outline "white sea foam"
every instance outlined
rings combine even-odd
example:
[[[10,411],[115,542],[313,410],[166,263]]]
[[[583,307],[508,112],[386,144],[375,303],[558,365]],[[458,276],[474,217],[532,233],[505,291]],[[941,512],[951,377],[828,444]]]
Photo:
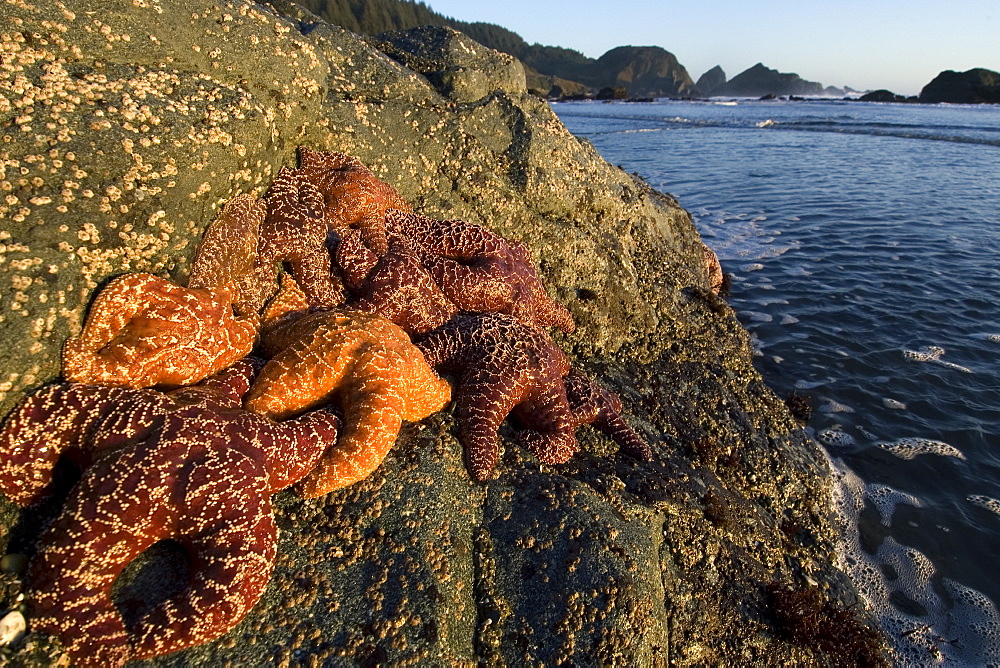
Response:
[[[974,338],[994,342],[1000,342],[1000,334],[990,333],[978,333],[970,335]]]
[[[931,454],[958,458],[962,460],[966,459],[965,455],[952,445],[939,441],[915,437],[904,437],[891,442],[879,442],[875,445],[905,460],[911,460],[920,455]]]
[[[819,410],[824,413],[855,413],[855,409],[847,405],[831,399],[824,399],[824,403],[820,406]]]
[[[887,408],[895,410],[907,410],[907,405],[904,403],[894,399],[890,398],[883,398],[882,401],[883,405]]]
[[[982,495],[970,495],[966,497],[966,501],[972,504],[990,511],[1000,516],[1000,500],[990,497]]]
[[[858,517],[868,501],[873,503],[879,511],[883,524],[888,525],[894,508],[903,502],[920,507],[919,500],[906,493],[881,485],[867,485],[840,460],[830,460],[832,473],[831,496],[841,528],[841,539],[838,549],[838,565],[852,578],[862,598],[886,631],[895,652],[895,665],[912,666],[1000,665],[1000,615],[992,602],[980,592],[940,575],[932,562],[922,552],[902,544],[888,535],[872,554],[862,548]],[[939,595],[938,586],[946,592],[946,598]]]
[[[932,362],[942,366],[966,373],[972,373],[971,369],[960,365],[945,361],[940,359],[943,354],[945,354],[945,350],[938,346],[925,346],[915,351],[911,350],[903,350],[904,358],[914,361],[921,362]]]
[[[740,311],[739,315],[753,322],[759,322],[764,323],[773,321],[773,316],[767,313],[752,311]]]
[[[838,427],[836,428],[824,429],[817,434],[816,438],[820,443],[829,447],[846,447],[855,445],[855,438]]]
[[[923,503],[917,497],[886,485],[876,484],[869,484],[866,488],[866,494],[871,500],[879,512],[883,524],[889,525],[893,514],[897,505],[909,505],[915,507],[923,507]]]
[[[782,317],[779,324],[784,325],[793,325],[801,321],[793,316],[785,314]]]

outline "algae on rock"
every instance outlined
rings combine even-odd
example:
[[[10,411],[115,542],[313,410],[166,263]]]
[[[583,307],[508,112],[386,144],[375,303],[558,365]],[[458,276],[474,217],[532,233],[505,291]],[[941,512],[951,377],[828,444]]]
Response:
[[[371,478],[320,499],[303,501],[286,492],[277,497],[282,538],[275,575],[263,599],[238,628],[215,642],[150,662],[164,665],[294,663],[634,663],[646,665],[824,660],[815,648],[798,647],[779,635],[768,607],[768,582],[814,583],[833,601],[852,603],[850,586],[832,565],[834,537],[827,513],[825,461],[753,369],[748,337],[729,308],[708,289],[697,231],[677,203],[603,161],[593,147],[569,134],[546,103],[527,94],[516,62],[476,44],[474,58],[458,58],[465,38],[442,29],[368,39],[322,22],[291,3],[208,0],[3,0],[0,51],[0,338],[11,344],[0,349],[0,412],[57,375],[60,345],[79,325],[97,287],[124,271],[145,271],[183,281],[201,234],[225,202],[241,192],[261,193],[281,165],[294,165],[297,144],[354,154],[426,215],[471,220],[529,245],[549,293],[572,311],[579,329],[557,339],[577,363],[622,396],[629,419],[654,444],[655,462],[635,463],[588,427],[579,430],[583,451],[564,467],[543,466],[508,439],[495,479],[474,484],[466,473],[449,410],[406,428],[393,451]],[[10,522],[0,528],[0,546],[31,551],[29,538],[10,539]]]

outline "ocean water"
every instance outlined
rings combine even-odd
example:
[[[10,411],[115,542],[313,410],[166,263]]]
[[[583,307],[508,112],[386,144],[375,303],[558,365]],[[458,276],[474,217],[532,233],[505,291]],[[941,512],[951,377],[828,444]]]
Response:
[[[829,454],[834,474],[831,482],[845,534],[841,560],[893,639],[900,665],[1000,665],[1000,144],[1000,106],[870,104],[854,102],[664,101],[653,103],[560,103],[553,106],[571,132],[592,142],[605,158],[677,197],[734,280],[729,301],[754,338],[758,368],[780,396],[793,391],[810,396],[814,411],[809,430]]]

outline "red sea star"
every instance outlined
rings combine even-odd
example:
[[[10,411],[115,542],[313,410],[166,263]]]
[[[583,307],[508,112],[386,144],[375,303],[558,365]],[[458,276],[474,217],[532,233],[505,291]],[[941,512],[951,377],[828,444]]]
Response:
[[[650,446],[622,419],[622,403],[618,396],[594,382],[590,377],[576,369],[572,369],[564,380],[567,396],[576,425],[591,424],[602,431],[618,443],[623,451],[640,460],[650,461],[653,455]]]
[[[349,288],[358,297],[347,302],[347,306],[387,318],[411,334],[424,333],[441,325],[457,312],[455,304],[445,296],[417,255],[401,237],[390,237],[388,251],[379,258],[363,244],[359,230],[348,230],[337,248],[338,264],[351,269],[343,275]]]
[[[328,308],[341,304],[344,299],[343,289],[337,276],[331,273],[330,254],[326,247],[327,223],[324,217],[324,198],[314,184],[306,178],[300,170],[282,168],[273,181],[266,196],[267,216],[261,231],[261,254],[264,262],[290,262],[293,274],[314,306]]]
[[[324,198],[324,213],[327,225],[342,236],[349,229],[358,229],[365,244],[378,255],[385,253],[388,247],[384,220],[388,209],[411,210],[410,206],[395,189],[377,178],[367,167],[354,157],[341,153],[313,150],[300,145],[299,150],[300,167],[298,171],[304,179],[317,188]]]
[[[575,325],[569,311],[547,295],[525,245],[502,237],[479,225],[459,220],[438,220],[417,214],[392,210],[387,212],[385,220],[389,235],[406,239],[419,253],[424,264],[444,293],[460,310],[509,314],[524,322],[541,326],[555,326],[567,333],[574,331]]]
[[[474,480],[486,480],[496,464],[499,450],[497,429],[510,412],[522,426],[540,435],[531,442],[533,451],[544,463],[562,463],[569,459],[578,448],[573,431],[575,424],[562,380],[569,371],[569,360],[544,331],[502,314],[460,314],[442,327],[426,335],[417,345],[434,368],[459,375],[454,395],[467,464]]]
[[[721,291],[724,281],[724,275],[719,258],[715,252],[707,245],[702,243],[703,266],[707,275],[709,284],[712,291],[717,294]]]
[[[278,541],[269,496],[307,474],[337,433],[338,419],[328,412],[316,412],[280,425],[238,408],[253,371],[250,362],[242,362],[200,385],[166,394],[157,391],[59,384],[30,397],[8,419],[0,436],[0,450],[4,453],[0,490],[22,502],[38,498],[61,450],[86,468],[56,521],[43,535],[29,571],[32,627],[59,635],[76,665],[117,666],[129,659],[149,658],[211,640],[233,628],[259,599],[269,579]],[[176,539],[190,554],[191,583],[185,591],[155,607],[127,629],[109,594],[121,570],[150,546],[166,537]],[[18,483],[18,469],[31,483]]]
[[[229,287],[234,295],[234,306],[240,315],[258,314],[266,302],[276,291],[276,272],[272,263],[264,262],[259,253],[260,230],[268,211],[264,202],[249,195],[240,195],[228,202],[219,216],[206,230],[192,265],[188,288],[218,288]]]
[[[228,288],[185,288],[150,274],[139,273],[124,275],[112,280],[99,294],[92,305],[81,334],[68,339],[63,348],[62,373],[66,380],[83,383],[134,387],[187,385],[199,381],[249,354],[255,342],[258,319],[255,313],[246,317],[235,317],[232,308],[233,296]]]
[[[450,399],[449,383],[437,377],[403,330],[385,318],[357,311],[324,311],[308,313],[304,297],[288,278],[268,311],[263,338],[265,353],[272,356],[248,394],[245,408],[274,419],[282,419],[333,401],[344,413],[344,428],[336,444],[329,447],[314,471],[298,485],[299,493],[310,499],[361,480],[375,470],[395,443],[402,420],[417,421],[442,408]]]

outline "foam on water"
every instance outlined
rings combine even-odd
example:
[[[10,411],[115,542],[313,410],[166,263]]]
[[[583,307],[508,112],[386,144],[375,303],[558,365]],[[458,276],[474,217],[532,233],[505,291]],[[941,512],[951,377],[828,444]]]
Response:
[[[904,437],[891,442],[881,442],[874,445],[906,460],[911,460],[920,455],[931,454],[957,458],[965,461],[966,456],[956,448],[944,442],[916,437]]]
[[[823,404],[819,408],[820,412],[827,413],[855,413],[855,409],[847,405],[831,399],[825,399]]]
[[[821,443],[829,447],[840,448],[853,446],[856,442],[854,437],[844,431],[839,427],[825,429],[821,431],[816,435],[816,439]]]
[[[970,495],[966,497],[967,502],[990,511],[1000,516],[1000,500],[990,497],[982,495]]]
[[[912,495],[882,484],[871,484],[867,486],[866,493],[879,512],[883,524],[888,525],[897,506],[903,504],[919,508],[924,505],[918,498]]]
[[[830,460],[832,473],[831,496],[841,525],[842,537],[838,550],[838,565],[853,579],[864,601],[886,631],[895,653],[897,666],[929,666],[1000,665],[1000,614],[990,600],[980,592],[941,576],[926,554],[886,536],[872,553],[862,548],[860,515],[869,502],[876,507],[884,527],[889,527],[894,508],[901,504],[921,506],[921,502],[911,495],[884,485],[867,485],[839,459]]]
[[[887,408],[895,410],[907,410],[907,405],[900,401],[890,398],[885,397],[882,400],[883,405]]]
[[[940,359],[943,354],[945,354],[945,350],[938,346],[924,346],[916,351],[908,350],[903,351],[904,358],[914,361],[921,362],[932,362],[948,368],[967,373],[972,373],[971,369],[960,365],[945,361]]]

